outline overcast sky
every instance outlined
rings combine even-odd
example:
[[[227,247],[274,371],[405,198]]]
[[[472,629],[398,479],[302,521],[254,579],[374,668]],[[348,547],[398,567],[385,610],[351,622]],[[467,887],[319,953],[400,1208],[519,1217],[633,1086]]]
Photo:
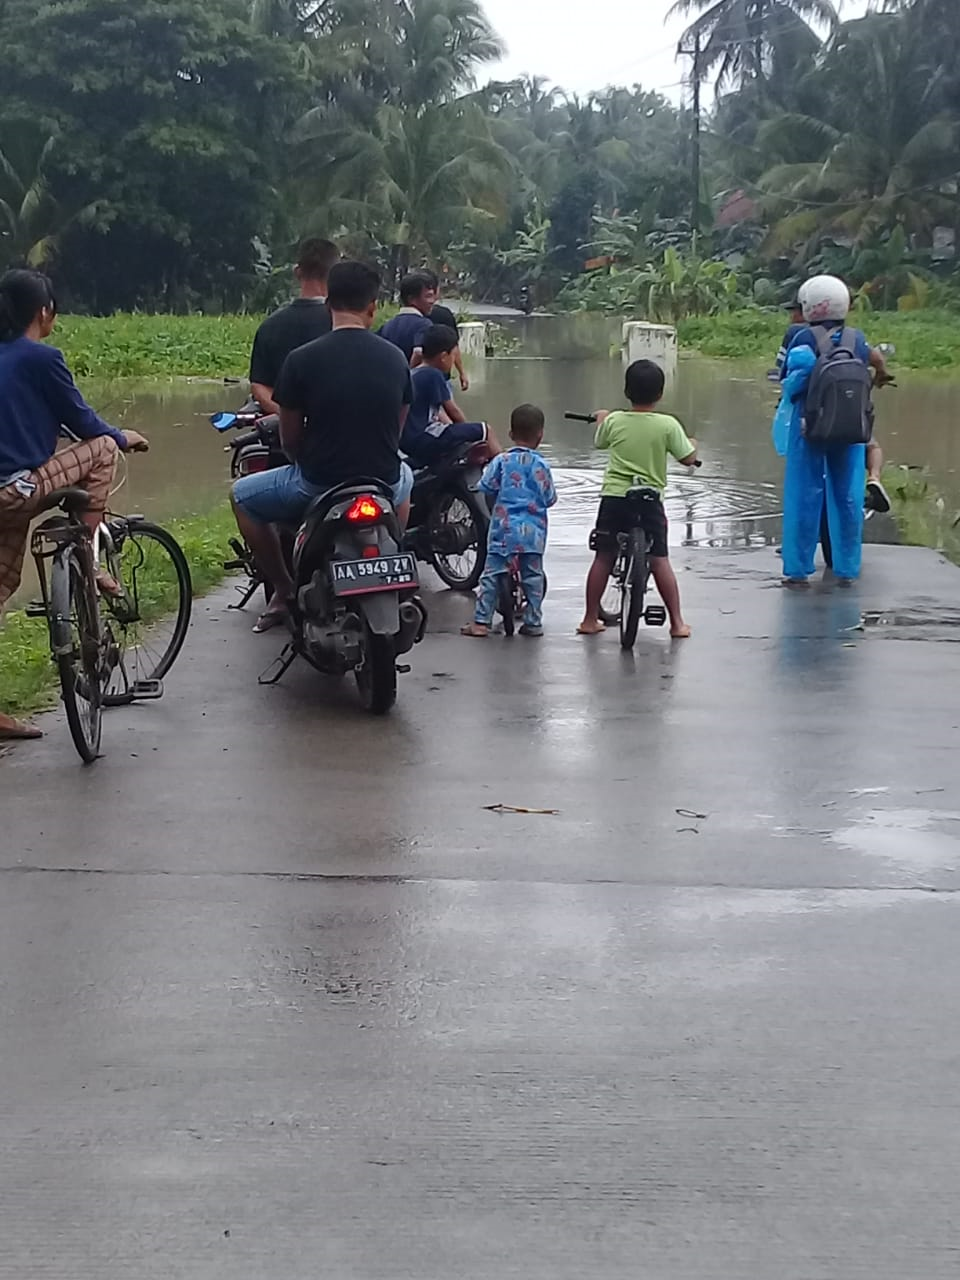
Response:
[[[672,0],[483,0],[487,15],[509,48],[502,65],[481,71],[481,78],[511,78],[522,73],[538,74],[566,89],[582,93],[611,83],[630,84],[638,82],[648,89],[659,89],[677,100],[683,69],[674,56],[684,21],[665,22]],[[849,18],[866,10],[868,0],[846,0],[841,13]]]

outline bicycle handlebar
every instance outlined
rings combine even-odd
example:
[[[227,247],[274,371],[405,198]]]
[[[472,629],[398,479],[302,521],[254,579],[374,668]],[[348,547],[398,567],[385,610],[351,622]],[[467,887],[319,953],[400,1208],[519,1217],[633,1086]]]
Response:
[[[592,425],[597,422],[597,416],[593,414],[582,414],[571,412],[566,412],[563,417],[567,420],[577,421]],[[702,460],[699,459],[693,464],[695,468],[701,468],[703,464]]]

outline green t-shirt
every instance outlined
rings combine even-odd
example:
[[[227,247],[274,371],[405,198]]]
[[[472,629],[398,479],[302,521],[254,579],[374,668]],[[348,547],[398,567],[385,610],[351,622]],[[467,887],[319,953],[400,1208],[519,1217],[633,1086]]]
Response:
[[[610,456],[601,491],[603,496],[624,497],[635,484],[635,479],[662,492],[667,486],[667,459],[669,454],[680,461],[694,453],[694,448],[679,421],[672,416],[654,412],[617,411],[610,414],[597,429],[595,444],[598,449],[609,450]]]

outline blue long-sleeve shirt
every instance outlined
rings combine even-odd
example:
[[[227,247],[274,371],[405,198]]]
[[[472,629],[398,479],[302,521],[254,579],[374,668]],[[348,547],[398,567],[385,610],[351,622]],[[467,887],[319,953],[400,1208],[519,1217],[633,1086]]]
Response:
[[[24,337],[0,343],[0,487],[23,473],[33,471],[48,461],[55,452],[61,426],[83,439],[109,434],[123,450],[127,444],[125,435],[102,420],[86,402],[77,387],[60,350]]]

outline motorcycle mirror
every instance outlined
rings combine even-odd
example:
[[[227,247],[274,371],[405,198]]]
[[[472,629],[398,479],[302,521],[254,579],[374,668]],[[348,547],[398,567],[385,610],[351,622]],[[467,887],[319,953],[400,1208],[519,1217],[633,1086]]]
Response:
[[[238,416],[236,413],[222,411],[210,416],[210,422],[218,432],[224,432],[231,429],[237,424]]]
[[[891,358],[896,355],[896,346],[892,343],[879,343],[877,349],[884,357]]]

